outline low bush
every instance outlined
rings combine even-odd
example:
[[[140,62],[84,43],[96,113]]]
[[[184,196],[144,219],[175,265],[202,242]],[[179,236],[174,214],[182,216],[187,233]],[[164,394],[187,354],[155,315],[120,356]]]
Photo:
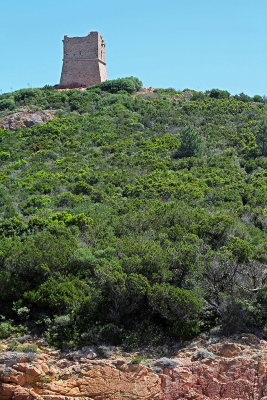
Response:
[[[137,91],[142,87],[142,83],[138,78],[132,77],[128,77],[126,78],[121,78],[119,79],[106,81],[96,85],[92,87],[94,88],[99,88],[104,91],[106,91],[112,93],[117,93],[120,91],[125,91],[129,93],[133,93]]]
[[[21,351],[25,353],[38,353],[38,346],[35,344],[28,344],[26,345],[21,347],[20,350]]]
[[[8,338],[12,336],[18,336],[26,332],[26,328],[21,325],[19,325],[17,326],[12,324],[11,322],[6,321],[4,322],[0,322],[0,339],[4,339]]]
[[[217,89],[212,89],[209,93],[209,94],[211,98],[219,99],[223,99],[228,98],[230,97],[230,93],[228,91]]]
[[[201,155],[202,149],[202,140],[200,136],[195,130],[190,127],[188,127],[182,131],[180,136],[181,144],[179,148],[174,154],[174,158],[192,157],[196,157],[200,155]]]
[[[148,356],[138,355],[134,357],[130,360],[130,364],[139,364],[144,361],[146,361],[147,357]]]
[[[16,105],[13,99],[11,98],[7,99],[0,100],[0,111],[7,110],[12,111],[16,109]]]
[[[215,359],[215,355],[211,352],[204,348],[201,348],[197,350],[196,354],[195,354],[197,359],[201,360],[206,359]]]
[[[40,376],[39,381],[43,383],[48,383],[52,382],[52,378],[45,376]]]

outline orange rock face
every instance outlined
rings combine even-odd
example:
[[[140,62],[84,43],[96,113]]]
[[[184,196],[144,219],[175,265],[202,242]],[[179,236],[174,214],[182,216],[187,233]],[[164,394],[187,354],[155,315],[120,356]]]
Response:
[[[149,360],[151,366],[129,363],[131,357],[103,359],[91,359],[89,354],[72,357],[45,349],[41,349],[38,355],[9,352],[4,350],[0,351],[0,400],[71,400],[75,399],[80,400],[176,400],[180,399],[195,400],[217,400],[221,399],[234,400],[267,400],[267,342],[258,340],[257,344],[245,342],[231,343],[227,342],[210,345],[202,341],[194,347],[186,347],[177,353],[173,359]],[[200,347],[213,354],[215,358],[205,358],[199,359],[196,355]],[[249,338],[248,334],[244,339]]]

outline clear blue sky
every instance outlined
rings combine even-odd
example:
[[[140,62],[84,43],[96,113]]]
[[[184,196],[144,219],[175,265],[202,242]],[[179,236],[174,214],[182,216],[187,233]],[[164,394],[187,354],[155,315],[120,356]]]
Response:
[[[134,75],[143,81],[145,87],[156,87],[203,90],[217,88],[229,90],[233,94],[243,92],[250,95],[258,94],[267,96],[267,0],[137,0],[133,1],[121,0],[0,0],[0,92],[5,92],[25,87],[41,87],[47,84],[55,84],[59,82],[62,63],[62,40],[65,34],[72,36],[84,36],[92,30],[98,30],[103,36],[106,43],[106,59],[109,79]]]

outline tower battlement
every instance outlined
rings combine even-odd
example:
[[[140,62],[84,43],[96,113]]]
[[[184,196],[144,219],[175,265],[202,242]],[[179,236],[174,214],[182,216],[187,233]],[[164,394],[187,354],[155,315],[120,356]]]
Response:
[[[63,88],[84,87],[88,87],[107,80],[106,64],[105,59],[105,43],[102,36],[96,31],[91,31],[86,37],[68,37],[66,34],[63,41],[64,53],[61,77],[59,87]]]

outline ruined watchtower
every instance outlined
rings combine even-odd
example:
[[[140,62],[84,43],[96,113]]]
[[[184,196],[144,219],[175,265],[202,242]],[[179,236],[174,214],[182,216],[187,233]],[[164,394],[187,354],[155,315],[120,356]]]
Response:
[[[64,51],[63,65],[59,87],[63,88],[86,87],[94,85],[107,80],[107,76],[105,58],[105,43],[101,35],[96,31],[91,31],[86,37],[68,37],[66,34],[63,41]]]

